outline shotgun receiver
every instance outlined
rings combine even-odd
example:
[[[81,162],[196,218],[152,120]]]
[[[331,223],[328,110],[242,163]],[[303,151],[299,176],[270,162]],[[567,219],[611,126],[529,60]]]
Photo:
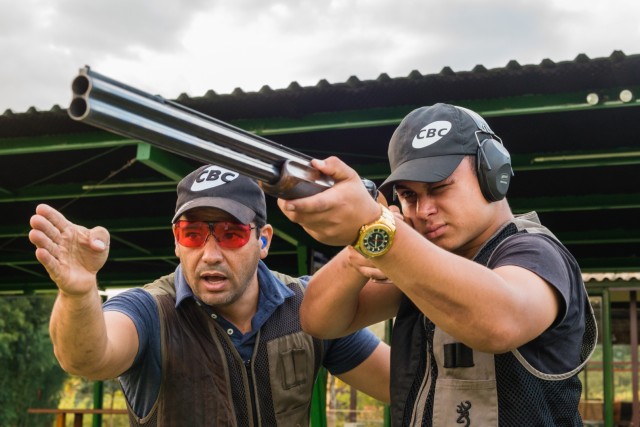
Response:
[[[294,199],[316,194],[329,188],[334,184],[333,180],[310,165],[311,157],[290,148],[208,116],[202,113],[156,95],[152,95],[97,73],[85,65],[72,82],[73,98],[67,113],[71,118],[126,137],[140,140],[170,152],[205,163],[214,163],[258,180],[266,194],[285,199]],[[362,179],[363,183],[373,197],[377,198],[377,188],[371,180]]]

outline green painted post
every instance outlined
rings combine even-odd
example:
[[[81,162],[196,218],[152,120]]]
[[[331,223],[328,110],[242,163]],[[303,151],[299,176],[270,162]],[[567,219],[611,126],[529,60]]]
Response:
[[[296,247],[297,257],[298,269],[298,273],[300,276],[309,274],[309,253],[307,245],[299,245]]]
[[[602,336],[603,358],[603,382],[604,404],[604,412],[603,417],[606,426],[614,426],[614,413],[613,406],[614,402],[613,359],[613,349],[611,319],[611,306],[609,289],[604,289],[602,296]]]
[[[103,381],[95,381],[93,387],[93,409],[103,409],[103,403],[104,385]],[[102,414],[94,414],[92,420],[92,427],[102,427]]]
[[[321,368],[314,384],[313,395],[311,403],[311,427],[327,427],[326,404],[326,396],[327,372],[325,368]]]
[[[326,395],[327,371],[323,368],[321,368],[314,384],[311,405],[311,427],[327,427],[326,406]],[[298,275],[306,275],[310,273],[309,267],[310,261],[310,252],[305,244],[296,246],[298,266]]]
[[[393,326],[393,319],[388,319],[385,324],[385,335],[384,340],[387,344],[391,345],[391,337]],[[390,406],[386,404],[384,406],[384,427],[391,427],[391,419]]]
[[[93,385],[93,409],[103,409],[104,387],[103,381],[95,381]],[[102,414],[94,414],[92,418],[92,427],[102,427]],[[102,302],[104,303],[107,297],[102,295]]]

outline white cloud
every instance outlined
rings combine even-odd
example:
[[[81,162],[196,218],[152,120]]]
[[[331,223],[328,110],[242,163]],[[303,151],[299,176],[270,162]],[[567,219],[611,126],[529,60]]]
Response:
[[[66,106],[70,98],[69,84],[80,67],[89,64],[97,71],[148,91],[172,98],[183,92],[198,97],[210,89],[227,94],[237,87],[247,91],[257,91],[264,85],[282,89],[295,81],[306,87],[324,78],[333,83],[344,81],[354,75],[365,81],[386,72],[392,77],[405,76],[415,69],[425,74],[439,72],[445,65],[462,72],[479,64],[492,68],[505,66],[512,59],[522,64],[538,63],[546,57],[555,61],[572,60],[581,52],[591,57],[607,56],[617,49],[629,54],[640,53],[640,2],[629,0],[450,0],[446,2],[431,0],[216,0],[24,0],[18,1],[0,0],[0,47],[4,59],[0,65],[0,113],[9,107],[18,113],[32,106],[47,110],[55,104]]]

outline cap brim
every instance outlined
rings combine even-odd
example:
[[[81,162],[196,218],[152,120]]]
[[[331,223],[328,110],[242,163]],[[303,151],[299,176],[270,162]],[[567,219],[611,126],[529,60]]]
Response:
[[[466,155],[464,154],[459,154],[455,155],[451,155],[412,159],[407,161],[402,164],[380,185],[379,190],[388,196],[391,191],[394,184],[399,181],[412,181],[430,183],[439,182],[449,177],[461,162]]]
[[[221,210],[229,214],[238,220],[240,223],[247,224],[254,220],[256,214],[253,210],[242,204],[227,198],[206,197],[194,199],[182,205],[176,212],[172,220],[173,224],[183,214],[189,210],[200,207],[207,207]]]

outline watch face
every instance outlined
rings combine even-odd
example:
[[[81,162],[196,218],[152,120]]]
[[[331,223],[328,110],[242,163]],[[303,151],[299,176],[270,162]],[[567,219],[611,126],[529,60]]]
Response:
[[[376,254],[386,249],[389,243],[389,233],[385,229],[376,227],[368,232],[364,237],[363,235],[362,245],[364,249],[373,254]]]

